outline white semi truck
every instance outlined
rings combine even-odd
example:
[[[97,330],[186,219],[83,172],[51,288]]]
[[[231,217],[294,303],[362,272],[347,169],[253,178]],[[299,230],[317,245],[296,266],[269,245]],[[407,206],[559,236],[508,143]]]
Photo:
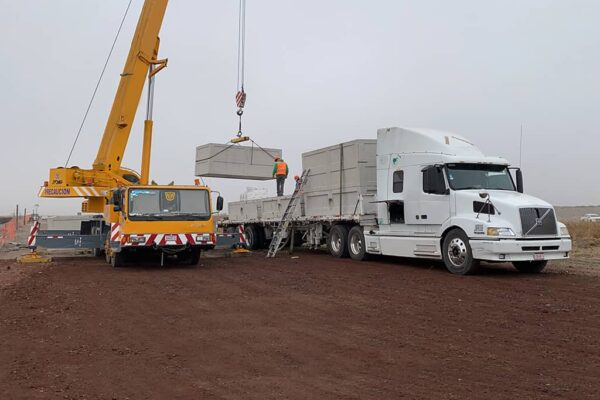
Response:
[[[553,205],[524,193],[521,169],[511,167],[505,158],[485,156],[473,143],[458,135],[441,131],[392,127],[377,130],[377,140],[356,140],[302,154],[303,168],[310,171],[298,206],[291,217],[291,225],[296,243],[302,242],[313,248],[326,244],[332,256],[363,260],[372,254],[442,260],[449,271],[456,274],[470,274],[476,271],[480,262],[511,262],[519,271],[534,273],[542,271],[549,260],[569,258],[571,239],[565,225],[557,221]],[[231,230],[243,225],[250,245],[254,250],[268,243],[281,219],[290,196],[229,203],[229,216],[220,225]]]

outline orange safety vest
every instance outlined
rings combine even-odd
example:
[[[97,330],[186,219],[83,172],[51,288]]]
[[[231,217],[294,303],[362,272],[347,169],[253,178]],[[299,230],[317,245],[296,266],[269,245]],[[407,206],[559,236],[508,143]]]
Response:
[[[276,163],[277,168],[276,171],[276,175],[286,175],[287,173],[287,165],[285,162],[281,161]]]

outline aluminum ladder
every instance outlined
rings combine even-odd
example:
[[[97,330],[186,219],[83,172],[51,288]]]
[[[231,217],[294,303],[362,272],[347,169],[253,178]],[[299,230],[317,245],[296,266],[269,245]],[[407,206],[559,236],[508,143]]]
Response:
[[[288,228],[291,222],[294,211],[301,196],[299,195],[302,193],[304,184],[305,184],[310,170],[303,170],[300,180],[300,183],[296,185],[295,189],[283,214],[282,218],[274,233],[268,249],[267,258],[271,258],[275,256],[283,239],[284,235]]]

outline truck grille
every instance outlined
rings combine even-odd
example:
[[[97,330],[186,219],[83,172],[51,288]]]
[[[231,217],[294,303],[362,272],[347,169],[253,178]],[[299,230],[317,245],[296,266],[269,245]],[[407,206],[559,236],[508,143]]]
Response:
[[[524,236],[547,235],[557,235],[557,225],[554,210],[550,208],[522,208],[520,211],[520,215],[523,233]]]

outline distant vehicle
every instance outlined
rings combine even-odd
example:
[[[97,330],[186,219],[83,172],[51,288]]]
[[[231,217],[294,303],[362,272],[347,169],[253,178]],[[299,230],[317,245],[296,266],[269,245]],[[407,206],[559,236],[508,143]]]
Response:
[[[590,213],[586,214],[580,218],[581,221],[592,222],[600,222],[600,214],[593,213]]]

